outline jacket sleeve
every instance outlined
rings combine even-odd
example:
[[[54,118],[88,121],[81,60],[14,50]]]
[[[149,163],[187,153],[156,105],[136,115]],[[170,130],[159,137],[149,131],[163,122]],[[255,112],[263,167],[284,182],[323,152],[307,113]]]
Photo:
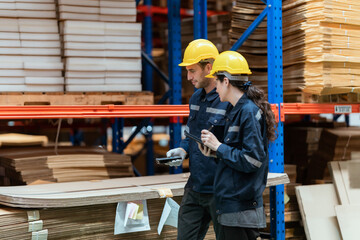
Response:
[[[179,147],[183,148],[189,155],[189,138],[187,137],[180,142],[180,146]],[[185,128],[186,131],[189,132],[189,120],[188,118],[187,124]],[[189,103],[189,108],[190,108],[190,104]],[[190,101],[191,103],[191,99],[190,97]],[[192,111],[190,109],[188,110]]]
[[[242,146],[230,146],[224,143],[220,145],[217,151],[217,157],[230,167],[238,171],[248,173],[257,171],[262,165],[266,159],[267,154],[265,148],[263,139],[262,134],[261,122],[263,122],[263,115],[258,121],[256,118],[256,114],[250,112],[241,115],[245,118],[239,120],[240,131],[244,132],[237,135],[244,138],[242,141],[238,138],[238,142],[242,142],[242,144]]]

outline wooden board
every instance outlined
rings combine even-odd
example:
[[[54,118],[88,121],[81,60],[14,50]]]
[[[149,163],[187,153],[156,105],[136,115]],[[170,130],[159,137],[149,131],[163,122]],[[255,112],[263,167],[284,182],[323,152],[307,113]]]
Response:
[[[183,194],[185,184],[188,178],[188,174],[176,174],[170,175],[151,176],[131,178],[112,179],[93,182],[89,181],[82,182],[60,183],[37,185],[0,188],[0,203],[7,206],[28,208],[47,207],[82,206],[111,203],[115,203],[121,201],[130,201],[144,199],[158,198],[159,195],[156,189],[163,188],[170,188],[174,196],[179,196]],[[286,174],[279,174],[269,173],[267,186],[278,184],[284,184],[290,182]]]
[[[40,145],[45,146],[48,142],[48,138],[45,136],[39,136],[22,134],[14,133],[8,133],[4,134],[0,134],[0,146],[23,146]]]
[[[344,240],[354,240],[358,239],[358,231],[360,224],[360,205],[341,205],[335,207],[337,218],[340,227],[342,238]]]
[[[334,183],[336,187],[337,192],[342,205],[360,205],[359,201],[360,197],[360,188],[354,188],[350,187],[350,180],[349,176],[348,165],[349,161],[343,161],[341,162],[330,162],[329,167],[330,167],[333,178]]]
[[[339,226],[337,222],[335,210],[335,206],[339,205],[334,186],[331,184],[321,184],[323,185],[318,185],[300,186],[296,187],[296,194],[304,226],[306,237],[309,240],[323,239],[336,240],[341,239]]]
[[[19,106],[28,105],[97,105],[110,104],[133,105],[149,105],[154,104],[153,93],[144,91],[140,92],[125,92],[103,93],[96,93],[92,92],[86,93],[78,92],[80,93],[48,93],[44,94],[38,93],[0,93],[0,105],[15,105]]]

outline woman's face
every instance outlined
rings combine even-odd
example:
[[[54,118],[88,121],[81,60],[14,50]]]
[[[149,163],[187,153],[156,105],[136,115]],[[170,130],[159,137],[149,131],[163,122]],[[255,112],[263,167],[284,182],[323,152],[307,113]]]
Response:
[[[221,103],[222,102],[228,101],[227,100],[227,96],[228,84],[226,84],[226,80],[227,82],[228,80],[227,78],[223,78],[225,79],[221,82],[216,76],[216,91],[219,95]]]

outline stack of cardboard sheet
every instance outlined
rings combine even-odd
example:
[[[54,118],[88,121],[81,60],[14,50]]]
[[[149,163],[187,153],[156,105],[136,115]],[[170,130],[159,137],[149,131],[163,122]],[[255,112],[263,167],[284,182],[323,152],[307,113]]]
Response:
[[[163,208],[165,203],[165,199],[151,199],[147,201],[147,205],[151,230],[149,231],[143,231],[118,235],[114,235],[114,229],[116,210],[116,204],[111,203],[109,204],[93,205],[67,208],[31,210],[16,208],[10,208],[4,207],[0,209],[0,238],[9,240],[26,239],[30,239],[34,235],[47,235],[47,238],[38,238],[41,239],[131,239],[158,239],[163,236],[169,239],[176,239],[177,233],[177,229],[170,226],[164,226],[161,236],[157,235],[157,229]],[[214,233],[211,227],[206,237],[214,238]],[[182,197],[174,197],[179,204]],[[29,216],[32,217],[37,216],[36,220],[29,220]],[[31,226],[37,226],[33,231],[29,231],[29,228],[35,228]],[[42,224],[42,228],[40,230],[40,224]]]
[[[41,92],[58,91],[63,91],[64,87],[64,80],[62,76],[63,65],[60,57],[61,53],[58,26],[56,18],[55,4],[54,0],[35,0],[33,1],[21,0],[1,1],[0,7],[0,91],[6,92],[21,91]]]
[[[163,194],[165,189],[170,190],[176,201],[180,202],[179,196],[183,195],[184,187],[190,174],[177,174],[173,175],[150,176],[131,178],[112,179],[97,181],[89,181],[20,186],[0,188],[0,203],[14,208],[2,208],[0,212],[0,239],[24,239],[34,235],[47,234],[49,239],[157,239],[161,238],[172,239],[176,238],[177,231],[174,227],[164,226],[161,236],[157,236],[157,228],[164,203],[164,199],[159,199]],[[127,202],[147,199],[149,219],[151,230],[122,234],[114,237],[114,227],[116,206],[116,202]],[[289,183],[289,179],[286,174],[269,173],[268,177],[267,186]],[[215,239],[213,230],[209,229],[207,239]]]
[[[180,203],[184,188],[188,178],[189,174],[151,176],[131,178],[113,179],[98,181],[90,181],[21,186],[0,188],[0,203],[14,208],[1,208],[0,213],[0,239],[24,239],[29,238],[33,235],[47,234],[45,238],[38,239],[155,239],[163,238],[170,239],[176,239],[177,230],[170,226],[164,226],[160,237],[157,233],[157,229],[164,204],[164,199],[159,199],[164,189],[170,190],[176,202]],[[116,208],[116,202],[123,202],[136,201],[138,200],[147,200],[147,206],[151,230],[122,234],[114,237],[114,227]],[[285,174],[269,173],[267,185],[271,186],[288,183],[289,180]],[[213,229],[210,228],[205,239],[215,239]]]
[[[135,16],[136,12],[135,1],[111,1],[105,0],[93,1],[85,0],[81,1],[59,0],[60,28],[62,39],[65,68],[65,73],[66,91],[81,92],[141,91],[141,24],[135,22]]]
[[[342,161],[351,159],[351,153],[355,151],[360,151],[360,127],[348,127],[350,128],[345,128],[327,129],[323,130],[320,138],[318,151],[316,151],[310,160],[308,170],[306,183],[310,183],[317,179],[329,179],[330,175],[325,172],[327,163],[331,161]]]
[[[353,0],[338,1],[324,0],[319,1],[301,0],[297,1],[287,0],[283,2],[283,29],[284,35],[283,40],[284,58],[284,81],[296,84],[300,83],[299,87],[304,86],[303,92],[314,94],[333,94],[353,92],[360,92],[360,60],[359,56],[360,50],[358,43],[360,39],[360,5],[359,1]]]
[[[136,2],[129,0],[120,0],[122,1],[114,0],[80,0],[76,1],[68,0],[58,0],[59,18],[61,20],[81,20],[92,21],[125,22],[135,22],[136,18],[136,10],[135,6]]]
[[[237,51],[243,55],[247,61],[252,72],[250,79],[257,86],[262,88],[263,90],[267,91],[267,22],[265,18]],[[255,0],[237,0],[235,5],[232,10],[231,28],[229,32],[230,43],[233,45],[241,36],[251,24],[263,10],[265,8],[265,4],[261,1]],[[288,87],[285,82],[284,82],[283,86],[285,91]]]
[[[39,180],[54,182],[66,182],[86,180],[95,180],[133,176],[132,167],[130,157],[120,154],[110,153],[100,148],[87,148],[61,147],[55,152],[54,148],[38,148],[6,149],[0,150],[1,165],[4,169],[3,175],[8,181],[8,185],[15,185],[30,184]]]
[[[296,193],[303,221],[307,239],[336,239],[353,240],[358,239],[358,229],[360,225],[360,205],[359,201],[360,195],[359,177],[360,164],[360,160],[349,160],[351,161],[331,162],[329,166],[334,184],[329,184],[302,186],[296,188]]]

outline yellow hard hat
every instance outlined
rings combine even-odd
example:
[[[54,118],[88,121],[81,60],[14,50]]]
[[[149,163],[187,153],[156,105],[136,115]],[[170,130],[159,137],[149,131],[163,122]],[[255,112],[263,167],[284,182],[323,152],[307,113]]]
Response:
[[[198,63],[202,60],[209,59],[215,59],[219,54],[219,53],[216,47],[213,43],[208,40],[204,39],[198,39],[189,43],[189,44],[185,50],[183,61],[183,62],[178,65],[181,66],[189,66]]]
[[[239,53],[235,51],[226,51],[219,54],[219,55],[215,60],[213,64],[211,72],[205,77],[209,78],[213,78],[216,73],[220,71],[225,71],[233,75],[242,74],[252,74],[252,73],[249,68],[248,64],[245,58]]]

